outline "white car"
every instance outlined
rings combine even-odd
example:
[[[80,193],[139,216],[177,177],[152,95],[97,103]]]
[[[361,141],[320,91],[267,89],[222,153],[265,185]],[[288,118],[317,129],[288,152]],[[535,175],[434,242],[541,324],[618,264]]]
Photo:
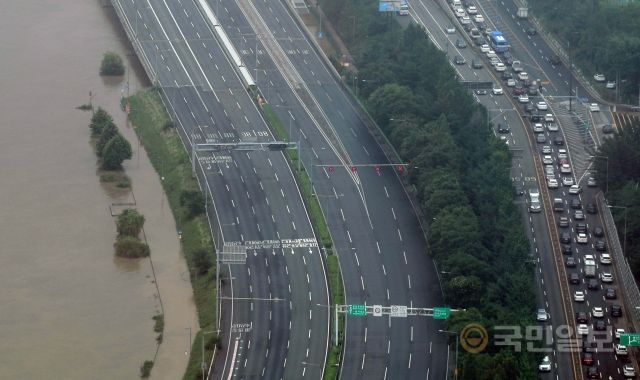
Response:
[[[593,103],[589,104],[589,110],[592,112],[599,112],[600,110],[599,105],[596,103]]]
[[[486,57],[489,59],[496,58],[498,57],[496,53],[494,52],[496,51],[490,50],[487,52],[486,53]]]
[[[593,307],[592,312],[592,316],[595,318],[603,318],[604,316],[604,312],[602,307]]]
[[[495,95],[502,95],[503,93],[503,89],[500,87],[495,87],[492,89],[492,93]]]
[[[566,149],[558,149],[558,158],[561,159],[566,159],[567,157],[567,153]]]
[[[613,277],[611,273],[607,272],[602,272],[600,275],[601,281],[604,283],[612,283],[613,281]]]
[[[461,8],[456,8],[455,11],[455,15],[460,18],[466,16],[466,12]]]
[[[602,74],[595,74],[594,76],[594,80],[597,82],[604,82],[605,80],[605,76]]]
[[[485,20],[484,19],[482,15],[478,14],[474,16],[474,21],[477,23],[484,23]]]
[[[571,173],[571,169],[570,165],[565,163],[566,164],[562,164],[560,168],[561,173],[565,174],[569,174]],[[572,185],[572,186],[569,191],[571,195],[572,194],[576,194],[578,193],[573,193],[571,190],[572,187],[577,185]]]
[[[581,335],[588,335],[589,333],[589,329],[587,324],[579,324],[577,327],[578,334]]]
[[[572,186],[574,184],[573,179],[572,177],[563,177],[562,180],[563,185],[566,186]]]
[[[506,66],[501,62],[500,62],[495,65],[495,70],[498,72],[504,72],[506,70]]]
[[[546,122],[554,122],[554,118],[553,114],[547,113],[546,115],[545,113],[544,120]]]
[[[551,370],[551,362],[549,357],[547,356],[545,356],[539,365],[539,371],[542,372],[550,372]]]
[[[547,185],[549,189],[557,189],[559,186],[558,182],[556,178],[548,178],[547,181]]]
[[[559,130],[558,125],[553,122],[549,122],[546,124],[548,132],[557,132]]]
[[[523,81],[527,80],[529,79],[528,74],[528,73],[523,71],[518,73],[518,78]]]
[[[446,30],[447,34],[451,34],[455,33],[456,30],[454,26],[452,25],[448,25],[446,28]]]
[[[473,6],[469,6],[467,9],[468,14],[469,14],[473,15],[478,13],[477,9],[476,7],[472,5]]]
[[[600,256],[600,263],[605,265],[609,265],[612,264],[612,260],[610,254],[606,253],[602,253]]]
[[[614,347],[616,355],[628,355],[628,351],[626,346],[620,344],[616,344]]]
[[[546,102],[542,101],[540,101],[536,103],[536,106],[538,110],[543,111],[548,110],[548,106]]]
[[[536,133],[544,133],[544,128],[542,124],[540,123],[534,123],[533,128],[533,132]]]
[[[583,291],[575,291],[574,296],[574,301],[579,302],[584,302],[585,300],[585,295]]]
[[[582,189],[579,185],[575,184],[569,188],[569,193],[572,194],[578,194],[582,192]],[[569,164],[565,164],[562,166],[567,165]]]
[[[536,315],[537,321],[546,321],[549,319],[549,315],[546,311],[545,309],[538,309]]]
[[[491,49],[489,45],[488,44],[484,44],[480,46],[480,48],[481,52],[486,53],[487,53],[492,50]]]
[[[620,335],[626,333],[624,329],[621,328],[617,328],[615,331],[615,337],[616,339],[620,339]]]
[[[469,24],[470,24],[471,20],[468,16],[464,15],[466,16],[464,16],[460,18],[460,23],[464,25]]]
[[[616,82],[614,81],[608,81],[605,87],[608,89],[615,89],[616,85]]]
[[[578,243],[580,244],[584,244],[588,243],[588,238],[586,234],[584,233],[578,233],[577,238],[576,238]]]
[[[524,104],[529,102],[529,98],[527,94],[523,94],[518,96],[518,100],[519,102]]]
[[[623,367],[623,375],[626,377],[634,378],[636,375],[634,366],[631,364],[625,364]]]
[[[492,66],[496,66],[497,64],[501,63],[500,59],[497,57],[495,57],[490,59],[490,63]]]
[[[515,87],[516,85],[516,81],[512,78],[511,78],[507,80],[507,86],[510,87]]]
[[[550,155],[544,155],[542,160],[543,164],[547,165],[548,164],[553,164],[553,157]]]

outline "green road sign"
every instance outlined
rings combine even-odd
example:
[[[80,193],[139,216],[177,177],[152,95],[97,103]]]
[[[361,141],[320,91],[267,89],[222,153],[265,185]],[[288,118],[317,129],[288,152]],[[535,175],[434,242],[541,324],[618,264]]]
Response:
[[[626,346],[640,346],[640,333],[634,333],[630,334],[620,334],[620,344]]]
[[[451,310],[450,308],[446,307],[434,307],[433,310],[433,318],[437,320],[442,320],[446,319],[450,316]]]
[[[366,306],[363,304],[351,304],[353,305],[348,305],[347,310],[347,314],[353,316],[366,316]]]

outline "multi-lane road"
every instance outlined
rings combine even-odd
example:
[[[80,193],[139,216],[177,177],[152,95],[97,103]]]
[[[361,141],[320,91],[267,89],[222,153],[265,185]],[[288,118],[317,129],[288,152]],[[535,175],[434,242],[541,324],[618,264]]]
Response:
[[[241,7],[234,1],[215,1],[210,4],[256,78],[259,87],[284,121],[289,121],[293,138],[300,140],[304,166],[312,176],[315,191],[327,219],[344,278],[347,303],[432,307],[442,305],[440,286],[415,214],[393,166],[376,171],[374,166],[389,163],[352,102],[281,2],[257,2]],[[211,212],[212,223],[224,232],[224,241],[249,246],[247,267],[231,267],[229,293],[235,300],[225,303],[223,322],[227,347],[214,377],[320,378],[326,351],[329,305],[318,246],[306,242],[315,240],[290,171],[280,153],[229,152],[233,162],[218,164],[211,154],[198,153],[204,186],[212,193],[216,212]],[[194,2],[158,2],[124,0],[113,2],[125,16],[125,26],[131,29],[142,50],[138,52],[163,90],[168,107],[177,118],[185,145],[214,141],[265,141],[273,139]],[[394,318],[368,317],[347,319],[341,375],[345,378],[446,378],[449,355],[446,336],[436,331],[443,326],[423,317]],[[286,240],[302,246],[297,248],[273,248],[274,243]]]

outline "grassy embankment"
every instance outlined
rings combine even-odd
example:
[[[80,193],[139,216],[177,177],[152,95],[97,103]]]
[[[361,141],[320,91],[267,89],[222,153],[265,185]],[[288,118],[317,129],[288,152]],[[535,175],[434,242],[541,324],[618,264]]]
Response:
[[[215,301],[215,266],[206,275],[194,276],[195,270],[193,259],[194,252],[205,248],[210,254],[209,259],[214,262],[214,247],[206,217],[202,214],[192,218],[188,217],[188,210],[180,204],[180,196],[183,191],[198,190],[198,185],[191,173],[190,161],[177,133],[171,126],[171,122],[159,97],[154,90],[146,90],[129,97],[131,107],[130,120],[155,169],[163,179],[162,184],[169,201],[169,205],[176,221],[178,231],[181,235],[181,244],[190,271],[199,322],[201,329],[194,337],[190,360],[183,379],[201,379],[201,347],[202,331],[210,331],[215,329],[214,305]],[[205,361],[209,362],[218,339],[217,334],[208,334],[206,338]]]
[[[310,178],[302,165],[300,170],[297,169],[299,157],[298,152],[294,150],[286,150],[285,155],[289,161],[310,217],[314,229],[322,247],[326,253],[325,258],[325,264],[330,292],[330,300],[332,305],[340,304],[344,304],[344,296],[341,275],[337,256],[333,254],[332,243],[326,223],[317,198],[313,196],[312,186]],[[278,140],[287,141],[289,140],[286,130],[283,124],[277,116],[270,105],[266,104],[262,106],[262,112],[265,119]],[[340,358],[341,345],[336,347],[332,345],[328,354],[327,359],[324,379],[336,379],[337,375]],[[339,335],[342,336],[343,326],[343,318],[339,318]]]

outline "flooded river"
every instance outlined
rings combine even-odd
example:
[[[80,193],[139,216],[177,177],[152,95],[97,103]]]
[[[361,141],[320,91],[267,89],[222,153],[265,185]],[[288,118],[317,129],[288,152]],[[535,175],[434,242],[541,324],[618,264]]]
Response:
[[[129,141],[136,141],[118,108],[120,92],[126,79],[104,80],[97,75],[103,52],[113,50],[126,57],[129,50],[111,9],[103,9],[104,0],[54,0],[22,1],[0,0],[0,342],[0,379],[136,379],[143,361],[155,358],[156,347],[152,316],[161,310],[149,260],[131,261],[114,259],[115,224],[108,207],[115,202],[134,199],[129,193],[117,198],[100,183],[96,170],[96,159],[89,143],[88,122],[91,114],[74,108],[89,101],[89,91],[94,94],[93,103],[108,109]],[[143,152],[133,142],[134,158],[125,167],[133,185],[137,207],[147,218],[146,229],[165,311],[165,341],[160,349],[153,378],[181,379],[186,363],[185,351],[189,342],[189,326],[196,332],[197,326],[188,278],[175,233],[176,229],[156,175]],[[132,92],[143,85],[135,73],[129,77]]]

